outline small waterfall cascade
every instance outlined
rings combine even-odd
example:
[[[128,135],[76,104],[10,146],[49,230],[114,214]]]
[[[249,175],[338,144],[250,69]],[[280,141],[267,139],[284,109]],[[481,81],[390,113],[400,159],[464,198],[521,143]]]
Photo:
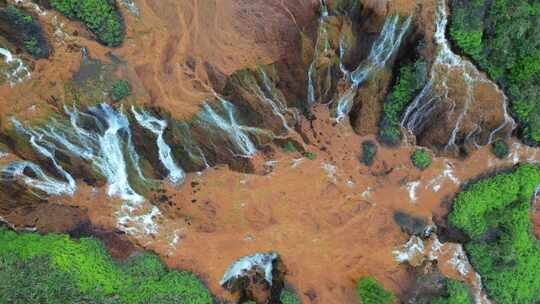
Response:
[[[164,133],[167,126],[167,121],[159,119],[153,116],[145,110],[137,111],[133,106],[131,110],[137,122],[146,129],[153,133],[157,137],[156,144],[159,150],[159,159],[167,170],[169,174],[168,179],[174,184],[181,183],[185,178],[185,173],[183,169],[178,166],[173,158],[171,149],[164,139]]]
[[[31,75],[29,68],[27,66],[21,59],[17,58],[7,49],[0,47],[0,55],[4,56],[4,61],[8,66],[4,72],[4,76],[12,87],[19,83],[28,79],[30,79]]]
[[[371,48],[368,58],[365,60],[352,72],[348,71],[343,63],[343,58],[346,51],[346,46],[340,39],[340,67],[348,84],[346,91],[340,95],[335,103],[335,117],[337,121],[343,120],[349,113],[354,103],[354,99],[361,84],[367,80],[372,73],[384,68],[389,60],[394,56],[401,45],[403,38],[408,31],[412,22],[412,18],[410,16],[400,23],[400,17],[396,15],[387,18],[379,36]]]
[[[434,35],[434,39],[438,49],[436,57],[430,72],[431,76],[428,82],[417,97],[411,102],[402,118],[401,125],[415,134],[419,134],[425,126],[427,121],[436,109],[443,103],[449,103],[448,117],[453,123],[453,128],[446,144],[445,150],[451,148],[456,148],[460,133],[466,133],[465,138],[476,144],[476,137],[482,130],[482,126],[477,124],[464,131],[465,120],[476,101],[475,94],[476,90],[482,85],[493,87],[500,95],[504,96],[501,90],[482,73],[469,61],[464,59],[452,52],[445,33],[448,22],[448,15],[445,0],[438,0],[436,19],[436,31]],[[492,130],[487,141],[491,143],[496,135],[507,128],[511,131],[515,128],[515,123],[508,112],[508,101],[503,96],[502,110],[504,117],[504,123]],[[455,81],[456,76],[463,85],[464,98],[455,98],[448,82]]]
[[[315,87],[314,83],[316,75],[317,61],[320,56],[325,53],[330,49],[330,44],[327,30],[325,24],[325,22],[329,15],[328,8],[325,0],[320,0],[320,8],[321,12],[320,14],[318,31],[316,44],[315,45],[315,50],[313,58],[308,70],[308,96],[307,94],[308,101],[308,105],[313,105],[316,101]]]
[[[252,139],[250,135],[256,135],[262,133],[268,134],[268,131],[253,127],[246,126],[239,123],[234,105],[217,94],[216,96],[219,102],[213,105],[206,103],[204,104],[201,112],[195,118],[198,124],[207,130],[211,135],[208,139],[211,141],[225,140],[229,143],[228,147],[233,155],[244,157],[251,157],[257,153],[257,148],[255,143]],[[219,147],[215,142],[214,146]]]

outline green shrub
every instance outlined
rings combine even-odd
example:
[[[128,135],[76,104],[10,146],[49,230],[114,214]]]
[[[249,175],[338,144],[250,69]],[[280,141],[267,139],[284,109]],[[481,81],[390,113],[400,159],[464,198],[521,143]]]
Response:
[[[452,279],[447,279],[446,282],[447,295],[444,297],[440,297],[435,299],[430,303],[435,304],[473,304],[474,302],[469,289],[466,284]]]
[[[396,83],[392,88],[390,93],[385,100],[382,116],[380,120],[378,138],[382,143],[393,146],[398,145],[402,137],[401,133],[400,120],[403,113],[406,108],[422,88],[425,84],[427,76],[427,66],[424,61],[419,60],[414,64],[406,65],[400,68],[398,79]]]
[[[84,1],[76,0],[51,0],[50,3],[54,9],[72,19],[79,20],[92,32],[96,35],[98,41],[110,47],[115,47],[121,45],[125,34],[123,19],[114,1],[110,0],[88,0]]]
[[[292,141],[287,141],[286,143],[282,145],[282,150],[286,153],[294,153],[299,151]]]
[[[316,155],[315,153],[311,152],[307,152],[304,154],[307,159],[311,160],[315,160],[317,156]]]
[[[507,142],[503,140],[498,140],[493,143],[491,149],[492,153],[499,159],[503,159],[507,158],[510,152],[510,148]]]
[[[500,304],[521,303],[534,303],[540,300],[540,249],[536,239],[532,233],[532,227],[529,216],[531,198],[540,183],[540,170],[537,166],[528,164],[520,166],[510,173],[500,173],[493,177],[476,182],[457,195],[453,205],[453,209],[449,216],[449,221],[452,226],[463,231],[470,239],[465,245],[465,249],[470,257],[471,263],[482,277],[488,295]]]
[[[451,0],[451,12],[450,38],[459,49],[469,56],[501,86],[510,97],[513,117],[517,118],[520,125],[520,136],[526,143],[536,145],[540,144],[540,34],[540,6],[537,1],[525,0],[474,0]]]
[[[43,236],[31,233],[16,233],[0,227],[0,263],[8,266],[0,268],[0,278],[13,276],[19,279],[8,285],[0,285],[0,303],[12,303],[9,299],[27,291],[26,286],[39,286],[33,290],[32,298],[18,303],[117,303],[121,304],[166,303],[207,304],[213,303],[209,292],[193,274],[181,271],[168,271],[156,256],[147,254],[134,257],[123,263],[116,262],[110,258],[101,243],[91,238],[83,238],[78,241],[71,240],[68,236],[52,234]],[[13,288],[18,290],[3,292],[2,288]],[[39,263],[42,267],[35,271],[34,266]],[[91,300],[77,302],[76,299],[87,299]],[[55,299],[67,299],[62,301]]]
[[[420,170],[424,170],[428,168],[431,165],[432,161],[432,156],[429,151],[428,151],[424,149],[416,149],[412,155],[411,156],[411,160],[414,166]]]
[[[364,141],[362,144],[362,152],[361,161],[367,166],[372,166],[377,152],[377,148],[376,144],[372,141],[367,140],[369,141]]]
[[[131,86],[128,80],[118,80],[113,83],[111,91],[111,97],[114,101],[118,101],[127,97],[131,95],[132,91]]]
[[[383,285],[378,282],[375,278],[371,277],[365,277],[358,281],[357,286],[357,293],[360,300],[362,304],[389,304],[395,302],[395,296],[391,292],[386,290]]]
[[[294,293],[287,290],[284,290],[281,295],[280,298],[282,304],[301,304],[301,302],[297,295]]]

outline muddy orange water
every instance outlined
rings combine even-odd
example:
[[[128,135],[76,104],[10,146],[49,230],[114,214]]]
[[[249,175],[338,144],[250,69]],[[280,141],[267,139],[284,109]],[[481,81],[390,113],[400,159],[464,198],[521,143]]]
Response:
[[[373,275],[399,295],[406,291],[411,281],[406,265],[396,262],[393,252],[409,239],[394,222],[393,213],[399,210],[431,220],[435,216],[444,216],[448,211],[448,200],[469,180],[487,172],[510,167],[522,161],[538,161],[540,157],[538,150],[513,143],[511,156],[505,161],[496,160],[486,148],[475,151],[466,161],[436,158],[430,168],[421,172],[414,168],[409,159],[414,146],[406,143],[399,149],[379,148],[375,164],[370,169],[359,162],[359,153],[362,141],[370,138],[357,136],[346,122],[336,125],[330,118],[325,106],[315,106],[316,121],[302,121],[302,127],[312,143],[305,147],[317,155],[315,160],[303,159],[300,154],[277,153],[265,166],[269,173],[264,175],[249,175],[231,171],[225,167],[212,168],[198,174],[190,174],[183,185],[176,187],[164,184],[170,202],[159,205],[161,213],[153,217],[143,217],[152,210],[148,200],[139,218],[132,217],[133,226],[152,223],[155,230],[150,234],[139,231],[129,235],[130,239],[147,249],[155,251],[172,267],[191,270],[201,276],[214,294],[221,298],[232,299],[230,295],[219,286],[219,281],[230,263],[240,257],[258,252],[277,251],[288,269],[287,281],[295,287],[305,303],[356,303],[355,280],[364,275]],[[79,190],[74,198],[59,198],[52,202],[87,208],[91,222],[106,229],[114,230],[121,215],[121,202],[107,197],[104,189],[87,189]]]

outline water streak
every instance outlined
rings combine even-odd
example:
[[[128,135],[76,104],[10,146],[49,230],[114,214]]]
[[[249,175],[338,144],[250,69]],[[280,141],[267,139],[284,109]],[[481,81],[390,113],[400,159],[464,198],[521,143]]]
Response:
[[[185,172],[176,163],[172,155],[170,146],[166,143],[163,136],[166,128],[167,128],[167,121],[158,119],[144,110],[138,112],[133,106],[131,109],[135,118],[140,125],[154,134],[157,138],[156,143],[158,147],[159,158],[162,163],[169,173],[168,179],[175,184],[183,182],[185,178]]]
[[[5,71],[3,71],[4,76],[10,84],[11,88],[12,87],[19,83],[31,78],[31,74],[29,69],[26,65],[21,59],[17,58],[7,49],[0,47],[0,55],[4,56],[4,61],[8,66]]]

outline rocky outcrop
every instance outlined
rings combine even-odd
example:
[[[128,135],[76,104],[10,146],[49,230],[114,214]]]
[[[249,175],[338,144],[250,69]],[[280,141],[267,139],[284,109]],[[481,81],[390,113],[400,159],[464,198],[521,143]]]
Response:
[[[37,59],[48,58],[52,50],[51,49],[47,36],[43,30],[42,26],[37,17],[31,14],[23,9],[13,5],[1,6],[0,4],[0,36],[4,37],[10,42],[17,47],[24,50],[35,58]]]
[[[258,253],[254,255],[241,258],[233,263],[225,273],[220,283],[222,286],[230,292],[238,295],[240,304],[246,301],[253,301],[258,304],[281,304],[280,298],[284,285],[286,270],[284,264],[276,253]]]

